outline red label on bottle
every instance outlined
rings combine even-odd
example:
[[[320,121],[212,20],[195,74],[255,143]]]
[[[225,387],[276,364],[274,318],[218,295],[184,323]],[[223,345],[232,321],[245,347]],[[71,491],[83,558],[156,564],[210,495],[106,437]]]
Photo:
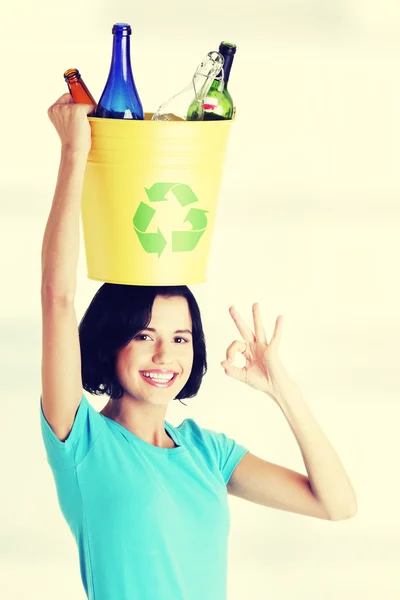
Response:
[[[208,110],[213,110],[215,109],[215,105],[211,104],[203,104],[203,109]]]

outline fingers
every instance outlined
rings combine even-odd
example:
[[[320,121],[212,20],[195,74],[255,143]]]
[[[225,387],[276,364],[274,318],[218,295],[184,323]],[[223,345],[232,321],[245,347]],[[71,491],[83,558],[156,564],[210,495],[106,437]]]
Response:
[[[279,315],[276,320],[274,331],[269,344],[268,344],[264,327],[259,303],[254,303],[252,307],[255,335],[251,330],[239,314],[233,305],[230,307],[229,311],[235,323],[245,342],[249,343],[256,341],[267,346],[272,344],[277,348],[280,342],[282,334],[282,329],[283,315]]]
[[[54,107],[60,107],[58,106],[70,104],[74,102],[70,93],[64,93],[61,97],[54,102],[48,109],[47,113],[50,119],[51,119],[51,115],[55,112],[56,108]]]
[[[251,330],[242,318],[237,311],[234,306],[231,306],[229,311],[237,327],[245,342],[252,342],[256,340],[255,336]]]
[[[283,315],[279,315],[276,320],[274,331],[272,337],[271,336],[270,346],[273,345],[277,348],[278,347],[281,340],[283,326],[282,328],[283,320]]]
[[[60,98],[53,103],[48,110],[49,117],[53,113],[59,110],[64,110],[60,107],[72,104],[78,108],[73,110],[80,111],[86,114],[91,113],[95,107],[94,105],[86,104],[76,104],[73,99],[70,93],[66,92],[68,93],[63,94]]]
[[[245,381],[246,374],[244,368],[238,367],[232,364],[235,356],[237,352],[244,354],[247,348],[247,343],[239,340],[235,340],[228,348],[226,352],[226,360],[221,362],[221,365],[224,369],[226,374],[240,381]]]
[[[48,110],[48,116],[56,130],[62,143],[62,147],[74,152],[81,152],[87,155],[91,147],[91,128],[87,115],[93,111],[94,105],[75,103],[69,93],[64,93]]]
[[[233,362],[235,355],[239,352],[243,354],[246,352],[247,348],[247,343],[239,340],[236,340],[231,343],[226,352],[226,358],[229,362]]]
[[[87,104],[75,103],[70,93],[63,94],[48,110],[47,113],[49,118],[56,127],[56,129],[63,127],[69,128],[71,122],[76,123],[82,121],[83,118],[93,112],[94,105]]]
[[[224,369],[226,374],[240,381],[245,382],[245,369],[237,367],[233,365],[228,361],[222,361],[221,364]]]
[[[65,93],[54,103],[57,104],[65,104],[74,103],[74,101],[70,93],[68,92],[66,93]]]
[[[68,92],[66,93],[65,93],[59,98],[54,102],[48,110],[50,111],[54,106],[62,104],[69,104],[74,103],[74,101],[70,93]]]
[[[267,341],[264,327],[262,319],[261,311],[259,303],[255,303],[252,307],[253,314],[254,326],[255,335],[257,342],[263,344],[267,344]]]

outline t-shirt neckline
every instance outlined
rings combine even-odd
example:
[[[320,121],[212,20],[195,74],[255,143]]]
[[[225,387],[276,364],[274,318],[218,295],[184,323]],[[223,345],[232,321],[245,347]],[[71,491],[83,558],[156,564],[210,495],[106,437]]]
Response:
[[[165,428],[177,446],[172,448],[162,448],[151,444],[140,438],[118,422],[100,413],[99,413],[108,422],[112,422],[116,427],[122,431],[126,439],[135,445],[139,446],[145,451],[160,455],[165,455],[174,456],[186,452],[186,448],[182,443],[181,437],[175,428],[166,421],[164,423]]]

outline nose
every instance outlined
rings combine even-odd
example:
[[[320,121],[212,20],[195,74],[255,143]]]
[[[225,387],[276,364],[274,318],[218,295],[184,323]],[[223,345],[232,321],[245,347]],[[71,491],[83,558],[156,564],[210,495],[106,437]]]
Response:
[[[153,356],[153,362],[157,364],[163,364],[168,365],[172,364],[172,360],[171,349],[166,343],[160,343],[157,347],[155,354]]]

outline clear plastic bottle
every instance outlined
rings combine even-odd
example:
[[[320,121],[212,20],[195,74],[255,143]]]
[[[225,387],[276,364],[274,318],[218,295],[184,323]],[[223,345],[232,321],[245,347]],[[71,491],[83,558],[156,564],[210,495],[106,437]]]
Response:
[[[176,120],[202,120],[204,112],[203,109],[203,100],[207,95],[213,82],[219,73],[223,72],[224,59],[221,53],[214,51],[208,53],[201,63],[198,66],[192,78],[192,81],[181,91],[164,102],[153,115],[152,120],[161,120],[165,121]],[[188,118],[188,109],[190,105],[194,107]],[[193,101],[193,94],[195,98]]]
[[[126,23],[115,23],[112,30],[113,36],[113,46],[111,64],[107,81],[103,92],[100,98],[96,112],[96,117],[122,119],[127,119],[144,120],[143,108],[138,94],[133,76],[131,65],[130,50],[130,38],[132,31],[130,26]]]

